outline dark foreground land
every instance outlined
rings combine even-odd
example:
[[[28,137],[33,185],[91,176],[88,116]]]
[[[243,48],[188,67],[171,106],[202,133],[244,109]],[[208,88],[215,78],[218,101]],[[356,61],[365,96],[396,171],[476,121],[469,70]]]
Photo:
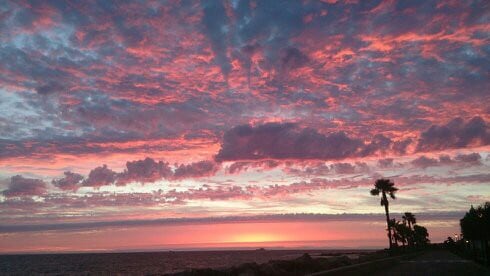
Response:
[[[287,250],[248,250],[246,251],[218,251],[123,253],[99,254],[60,254],[38,255],[8,255],[0,256],[0,275],[177,275],[181,276],[194,275],[251,275],[351,275],[490,275],[490,271],[486,268],[468,260],[463,259],[447,251],[441,250],[432,250],[420,252],[390,254],[388,251],[315,251]]]
[[[0,255],[0,275],[160,275],[182,271],[190,268],[199,269],[223,269],[248,263],[263,264],[273,260],[279,262],[296,259],[307,253],[313,256],[318,256],[324,253],[334,256],[354,256],[371,253],[373,250],[331,250],[234,250],[232,251],[190,251],[158,252],[124,253],[93,253],[71,254],[48,254],[26,255]]]
[[[212,276],[245,275],[302,275],[317,276],[340,275],[458,275],[463,275],[467,276],[476,275],[490,275],[490,270],[472,261],[463,259],[454,254],[444,250],[430,250],[418,252],[389,254],[385,251],[380,251],[369,254],[362,255],[357,259],[352,259],[345,256],[330,256],[330,258],[320,258],[317,256],[313,257],[307,254],[294,260],[272,261],[263,264],[249,263],[225,269],[197,269],[184,271],[173,275],[183,276],[204,275]]]
[[[397,275],[463,275],[467,276],[472,275],[490,275],[490,271],[482,266],[477,264],[472,261],[463,259],[448,251],[438,250],[436,251],[430,251],[423,253],[423,254],[412,259],[399,261],[399,263],[392,267],[374,274],[378,276]]]

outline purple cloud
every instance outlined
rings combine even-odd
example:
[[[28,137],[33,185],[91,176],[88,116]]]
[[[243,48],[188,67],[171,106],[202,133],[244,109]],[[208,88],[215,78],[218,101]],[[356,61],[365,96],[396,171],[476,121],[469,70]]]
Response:
[[[239,161],[235,162],[229,166],[226,170],[228,173],[233,174],[237,174],[243,171],[247,171],[250,168],[257,168],[264,169],[266,170],[275,168],[279,166],[280,162],[276,160],[261,160],[259,161],[255,161],[251,162],[247,161]]]
[[[53,179],[52,182],[53,185],[63,190],[66,190],[75,191],[82,186],[80,184],[84,178],[82,175],[68,171],[67,171],[65,172],[64,173],[64,177],[57,179]]]
[[[342,132],[338,132],[325,135],[311,128],[300,128],[298,125],[290,123],[269,123],[257,126],[243,125],[235,127],[225,133],[220,151],[216,156],[216,160],[220,161],[241,160],[252,160],[272,158],[277,159],[340,159],[349,157],[358,156],[365,145],[361,140],[351,138]]]
[[[468,154],[460,154],[455,157],[455,161],[468,164],[476,165],[480,165],[482,164],[481,161],[482,158],[480,154],[478,153],[472,153]]]
[[[411,161],[411,164],[415,166],[416,167],[425,168],[439,165],[439,160],[434,158],[429,158],[425,156],[421,156]]]
[[[423,155],[415,159],[410,162],[413,166],[424,169],[429,167],[449,165],[450,166],[470,166],[481,165],[481,155],[478,153],[471,153],[467,154],[459,154],[452,158],[448,155],[440,155],[438,159],[434,158],[427,157]]]
[[[173,173],[171,168],[168,163],[165,163],[161,161],[157,162],[151,158],[147,158],[143,160],[131,161],[126,162],[126,170],[123,172],[117,175],[117,185],[124,185],[130,182],[134,182],[149,183],[157,181],[163,179],[168,179],[172,177]]]
[[[45,194],[47,190],[46,183],[40,179],[26,178],[25,177],[18,175],[11,177],[11,179],[7,189],[1,192],[5,197],[12,197],[33,196],[37,196]]]
[[[104,164],[103,166],[97,167],[95,169],[91,170],[87,178],[83,183],[84,186],[96,187],[96,188],[107,185],[110,185],[114,183],[116,179],[117,174],[113,171],[110,169]]]
[[[477,146],[481,146],[490,144],[490,133],[486,122],[480,117],[474,117],[470,120],[465,122],[463,119],[459,118],[454,119],[444,125],[433,125],[426,131],[421,133],[417,146],[417,151],[425,151],[440,150],[452,148],[462,148],[470,145]]]
[[[174,179],[193,178],[209,176],[213,175],[218,171],[219,167],[214,161],[205,160],[189,164],[182,164],[177,167],[173,175]]]

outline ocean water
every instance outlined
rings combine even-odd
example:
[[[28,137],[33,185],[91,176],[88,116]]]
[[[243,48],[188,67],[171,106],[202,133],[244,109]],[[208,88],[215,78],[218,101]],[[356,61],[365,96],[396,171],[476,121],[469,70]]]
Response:
[[[48,275],[92,275],[96,274],[126,275],[159,274],[172,273],[192,268],[223,268],[250,262],[264,263],[270,260],[291,259],[299,257],[305,253],[309,253],[313,256],[323,253],[344,254],[348,251],[336,250],[238,250],[236,251],[186,251],[164,252],[120,253],[93,253],[71,254],[49,254],[27,255],[0,255],[0,275],[18,274],[25,275],[39,274]]]

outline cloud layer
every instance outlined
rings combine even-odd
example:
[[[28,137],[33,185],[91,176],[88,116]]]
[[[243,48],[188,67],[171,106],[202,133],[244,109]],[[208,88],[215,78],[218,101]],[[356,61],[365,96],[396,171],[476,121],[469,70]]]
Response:
[[[489,198],[490,115],[489,48],[490,24],[488,3],[479,0],[461,1],[228,1],[110,2],[14,1],[6,0],[0,7],[0,218],[6,225],[30,222],[50,224],[156,217],[212,217],[216,215],[301,212],[316,213],[382,212],[366,192],[377,177],[393,178],[401,189],[399,203],[392,207],[420,210],[459,211]]]
[[[266,159],[310,159],[333,160],[360,157],[390,153],[399,155],[407,153],[406,148],[412,144],[416,145],[416,152],[433,151],[456,148],[464,148],[468,146],[485,146],[490,144],[490,133],[486,122],[480,117],[475,117],[466,122],[459,118],[453,120],[445,125],[434,125],[421,133],[417,143],[409,139],[394,141],[380,133],[373,136],[364,137],[367,141],[357,138],[352,138],[343,132],[335,132],[324,134],[315,129],[309,128],[301,128],[298,124],[288,123],[269,123],[255,126],[243,125],[235,127],[225,133],[221,148],[215,158],[219,161]]]

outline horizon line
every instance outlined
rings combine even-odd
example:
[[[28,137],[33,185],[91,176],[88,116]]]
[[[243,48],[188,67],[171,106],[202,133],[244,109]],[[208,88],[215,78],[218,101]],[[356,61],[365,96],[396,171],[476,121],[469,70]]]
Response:
[[[281,214],[270,214],[223,216],[195,217],[183,217],[165,218],[147,219],[125,220],[98,221],[80,222],[73,222],[42,224],[26,224],[0,225],[0,234],[28,232],[68,230],[79,230],[99,228],[122,227],[150,226],[155,225],[202,225],[219,223],[221,224],[246,222],[266,223],[296,221],[314,222],[319,221],[334,221],[369,220],[375,218],[384,218],[385,213],[338,213],[334,214],[314,213],[285,213]],[[459,219],[464,215],[465,211],[440,211],[438,212],[425,212],[417,213],[418,219],[440,220],[455,219]],[[392,215],[401,215],[404,213],[392,213]]]

